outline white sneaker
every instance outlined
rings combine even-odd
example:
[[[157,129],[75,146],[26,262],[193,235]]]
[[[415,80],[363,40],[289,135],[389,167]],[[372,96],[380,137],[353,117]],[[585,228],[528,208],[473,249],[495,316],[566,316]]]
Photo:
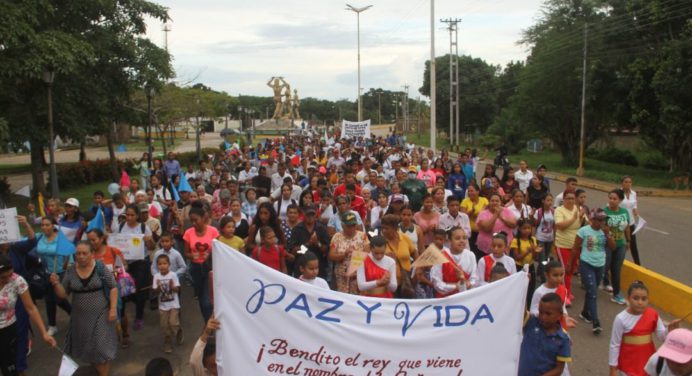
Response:
[[[613,289],[611,285],[606,285],[601,287],[602,290],[608,292],[608,293],[612,293],[613,291]]]
[[[47,332],[50,336],[55,336],[58,332],[58,328],[55,326],[49,326]]]

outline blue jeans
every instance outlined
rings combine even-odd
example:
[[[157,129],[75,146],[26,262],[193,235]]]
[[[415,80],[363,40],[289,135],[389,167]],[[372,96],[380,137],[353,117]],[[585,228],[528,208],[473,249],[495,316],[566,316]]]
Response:
[[[584,305],[582,312],[588,314],[584,316],[588,316],[593,322],[594,327],[600,324],[598,317],[597,304],[597,295],[598,287],[604,274],[605,266],[600,267],[596,267],[582,260],[580,263],[581,280],[586,290]]]
[[[16,320],[17,336],[17,340],[16,368],[17,372],[24,372],[28,367],[27,362],[27,358],[29,326],[29,318],[22,301],[18,298],[15,308]]]
[[[606,250],[606,261],[604,281],[604,285],[611,285],[613,289],[613,296],[618,296],[621,292],[621,271],[625,258],[626,250],[626,246],[618,246],[612,251]]]
[[[213,309],[210,299],[209,288],[209,275],[206,267],[200,263],[191,262],[189,269],[193,284],[193,288],[197,296],[201,312],[205,322],[207,322],[212,315]]]

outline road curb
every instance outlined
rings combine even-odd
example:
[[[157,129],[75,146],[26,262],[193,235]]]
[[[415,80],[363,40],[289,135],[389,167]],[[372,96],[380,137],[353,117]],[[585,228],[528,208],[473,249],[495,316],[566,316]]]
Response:
[[[625,260],[623,266],[621,273],[621,290],[625,291],[630,284],[635,280],[641,281],[646,285],[649,290],[649,299],[652,304],[664,311],[671,314],[677,318],[681,318],[692,312],[692,288],[682,283]],[[692,315],[685,320],[692,325]]]
[[[644,187],[639,187],[636,190],[637,195],[641,197],[657,197],[680,198],[692,198],[692,191],[686,190],[682,190],[678,191],[674,190],[660,189]],[[590,179],[577,177],[578,183],[579,187],[584,187],[605,192],[609,192],[614,189],[620,188],[619,184],[597,181]],[[575,175],[569,175],[557,173],[548,173],[546,176],[557,181],[564,182],[569,177],[576,177]]]

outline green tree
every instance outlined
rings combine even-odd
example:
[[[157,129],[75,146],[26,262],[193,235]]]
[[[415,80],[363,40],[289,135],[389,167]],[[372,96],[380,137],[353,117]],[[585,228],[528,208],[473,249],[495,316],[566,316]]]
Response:
[[[487,63],[481,59],[464,55],[458,57],[459,81],[459,95],[460,129],[470,131],[477,129],[484,132],[492,123],[498,112],[497,99],[497,76],[500,68]],[[450,110],[449,105],[450,98],[449,87],[449,54],[441,57],[436,57],[436,69],[437,87],[436,106],[437,126],[441,129],[449,129]],[[423,95],[430,97],[430,81],[429,76],[430,62],[426,60],[423,85],[418,91]]]

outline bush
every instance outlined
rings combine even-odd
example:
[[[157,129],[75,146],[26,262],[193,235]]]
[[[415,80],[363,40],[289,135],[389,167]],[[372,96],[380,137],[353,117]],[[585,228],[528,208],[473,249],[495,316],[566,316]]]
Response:
[[[649,151],[638,154],[638,158],[641,165],[647,168],[659,170],[667,170],[669,166],[669,163],[663,155],[657,151],[653,150],[654,151]]]
[[[109,181],[112,180],[110,162],[106,159],[101,159],[97,160],[88,160],[75,163],[61,163],[56,166],[59,187],[63,189],[96,183]],[[131,166],[131,162],[127,161],[125,166]]]
[[[627,150],[624,150],[613,147],[608,147],[604,149],[588,149],[586,155],[590,158],[605,162],[628,165],[629,166],[637,167],[639,163],[637,159],[633,153]]]
[[[189,152],[177,153],[176,159],[178,160],[182,168],[186,170],[188,164],[192,163],[196,167],[198,166],[196,153],[196,151]],[[201,154],[203,161],[208,161],[207,154],[213,154],[218,156],[221,152],[219,148],[201,148]]]

